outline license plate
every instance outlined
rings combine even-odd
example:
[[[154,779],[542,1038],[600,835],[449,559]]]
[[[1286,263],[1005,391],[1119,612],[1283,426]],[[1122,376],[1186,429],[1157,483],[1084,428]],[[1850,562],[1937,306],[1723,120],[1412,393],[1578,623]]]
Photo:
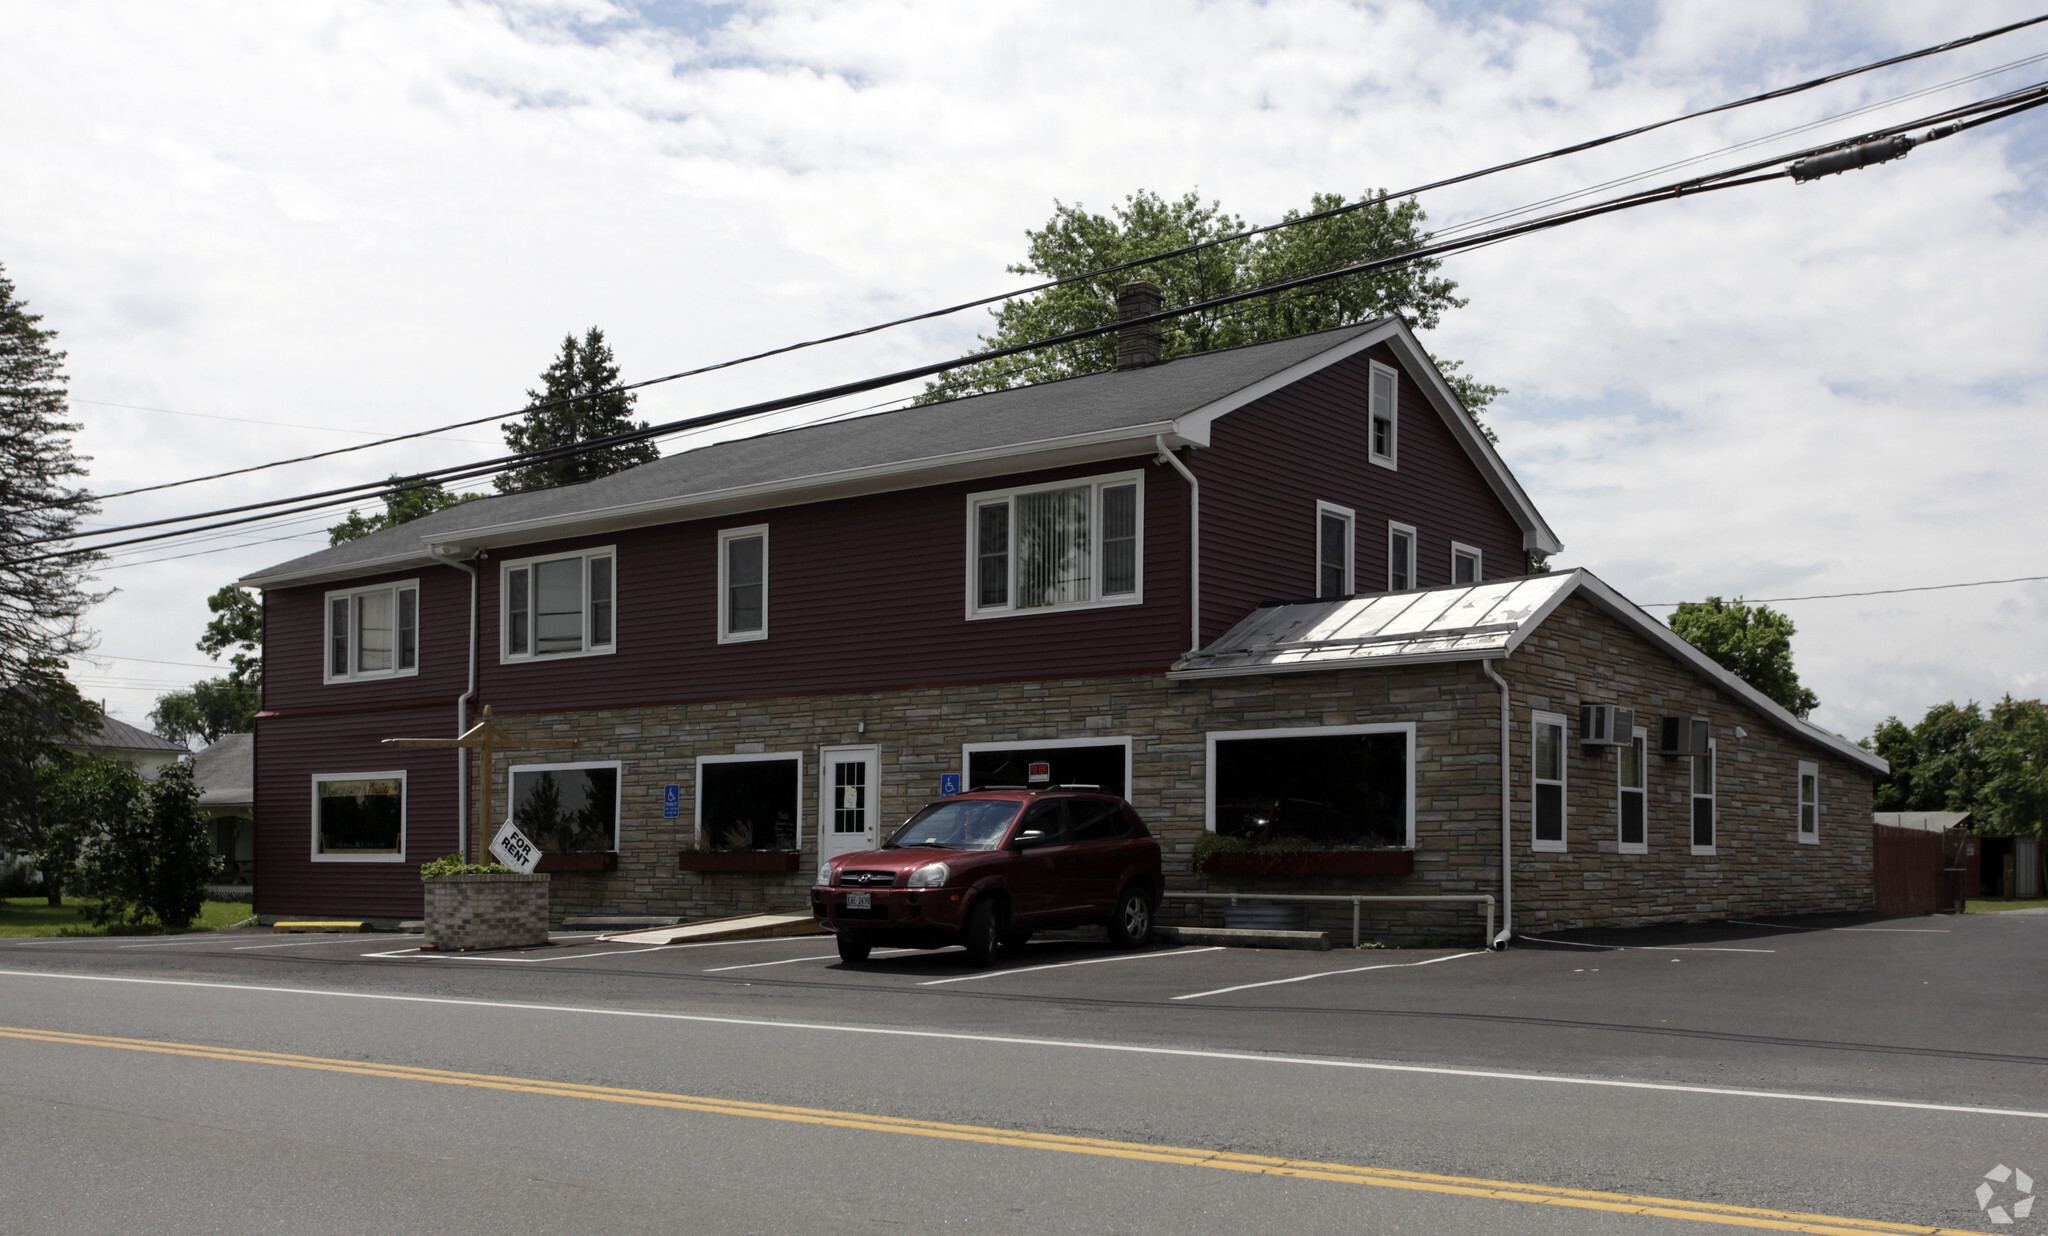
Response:
[[[872,908],[872,893],[865,891],[855,891],[847,893],[845,907],[850,910],[867,910]]]

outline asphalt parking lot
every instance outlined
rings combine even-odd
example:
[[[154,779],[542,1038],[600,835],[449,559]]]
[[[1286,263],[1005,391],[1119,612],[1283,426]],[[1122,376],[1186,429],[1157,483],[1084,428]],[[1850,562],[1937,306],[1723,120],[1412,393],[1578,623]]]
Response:
[[[882,1026],[1038,1035],[1109,1034],[1135,1042],[1710,1084],[1740,1084],[2004,1106],[2048,1107],[2048,1058],[2033,997],[2043,976],[2048,917],[2022,915],[1887,919],[1864,915],[1746,921],[1523,938],[1503,953],[1461,949],[1291,951],[1179,946],[1118,953],[1096,938],[1038,939],[984,969],[970,966],[959,949],[879,951],[865,964],[843,964],[826,936],[667,946],[622,945],[588,933],[558,934],[547,947],[452,955],[421,953],[410,935],[276,935],[249,931],[169,939],[24,941],[0,948],[0,966],[437,993],[456,998],[696,1008],[774,1018],[829,1018]]]

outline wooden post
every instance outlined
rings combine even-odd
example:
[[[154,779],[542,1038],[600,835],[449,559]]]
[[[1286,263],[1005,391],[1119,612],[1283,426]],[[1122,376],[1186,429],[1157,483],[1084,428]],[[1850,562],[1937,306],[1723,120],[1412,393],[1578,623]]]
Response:
[[[495,722],[490,705],[486,705],[478,722],[460,736],[452,739],[417,738],[396,738],[383,740],[383,744],[402,748],[422,748],[475,750],[479,754],[481,785],[479,799],[483,826],[487,830],[478,847],[479,859],[487,853],[489,828],[494,822],[494,755],[499,748],[520,749],[570,749],[582,746],[580,739],[517,739]],[[468,820],[460,821],[462,831],[469,827]]]

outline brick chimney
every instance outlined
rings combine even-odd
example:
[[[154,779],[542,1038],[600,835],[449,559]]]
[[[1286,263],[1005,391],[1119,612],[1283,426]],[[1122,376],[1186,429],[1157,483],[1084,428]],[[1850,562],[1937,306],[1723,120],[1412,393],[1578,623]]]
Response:
[[[1152,322],[1118,329],[1117,335],[1117,366],[1118,370],[1139,368],[1159,363],[1162,359],[1162,323]],[[1120,285],[1117,291],[1118,322],[1157,313],[1163,309],[1163,292],[1159,286],[1147,280],[1137,280]]]

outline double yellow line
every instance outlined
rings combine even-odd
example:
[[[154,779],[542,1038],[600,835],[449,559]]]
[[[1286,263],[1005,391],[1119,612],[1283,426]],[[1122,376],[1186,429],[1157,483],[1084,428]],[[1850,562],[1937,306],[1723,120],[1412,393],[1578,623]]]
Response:
[[[1263,1156],[1213,1150],[1080,1137],[669,1093],[204,1045],[0,1026],[0,1038],[291,1068],[686,1111],[1039,1150],[1558,1207],[1696,1221],[1734,1227],[1835,1236],[1868,1236],[1872,1233],[1973,1236],[1963,1230],[1673,1199]]]

